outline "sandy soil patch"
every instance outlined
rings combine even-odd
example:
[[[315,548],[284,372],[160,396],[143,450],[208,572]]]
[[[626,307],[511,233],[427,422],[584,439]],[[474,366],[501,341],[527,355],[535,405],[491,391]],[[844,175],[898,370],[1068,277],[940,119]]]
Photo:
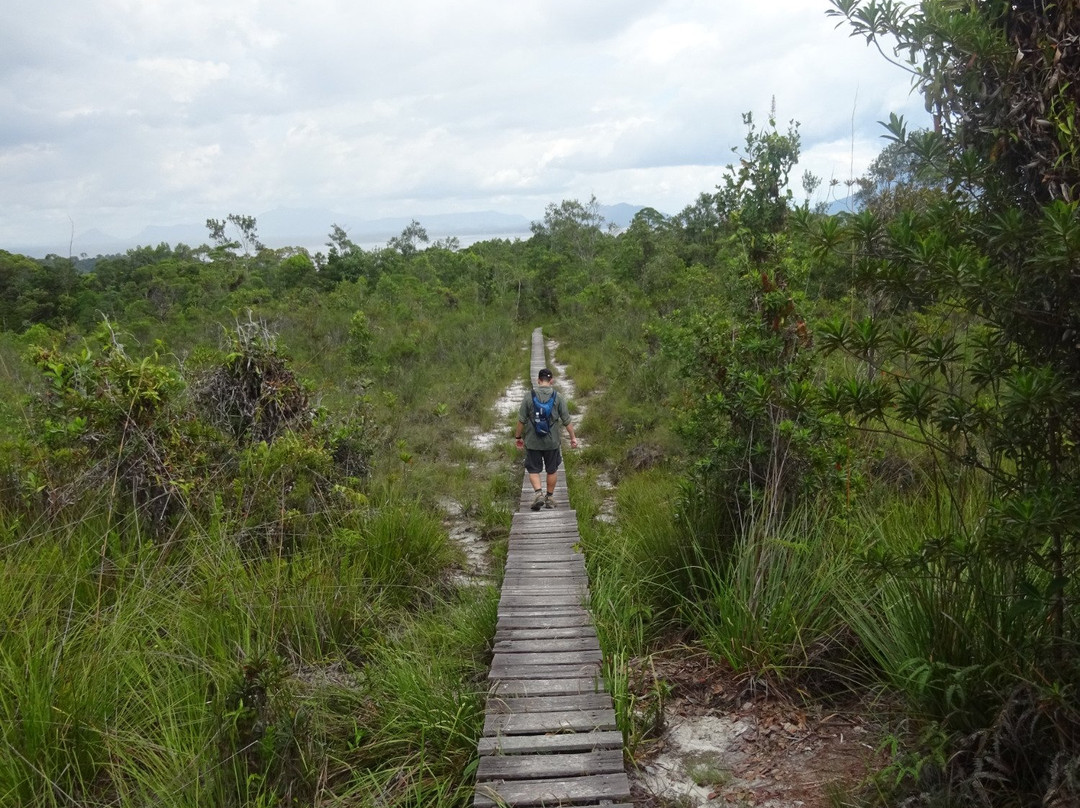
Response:
[[[700,651],[672,651],[654,659],[655,674],[671,691],[664,709],[665,723],[660,736],[642,746],[631,774],[636,803],[641,808],[695,808],[699,806],[759,806],[763,808],[829,808],[831,791],[853,788],[863,780],[875,756],[873,740],[878,730],[863,705],[800,705],[735,674]],[[644,682],[652,676],[642,671]]]

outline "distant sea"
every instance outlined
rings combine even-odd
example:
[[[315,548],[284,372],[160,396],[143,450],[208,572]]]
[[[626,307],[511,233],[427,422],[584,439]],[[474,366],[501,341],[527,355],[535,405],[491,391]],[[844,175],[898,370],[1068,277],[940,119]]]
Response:
[[[534,235],[530,232],[475,234],[456,236],[460,247],[464,248],[476,243],[495,239],[514,241],[520,240],[524,241],[530,239]],[[357,242],[358,246],[366,251],[373,251],[386,247],[388,241],[377,241],[375,242]],[[303,245],[311,256],[321,252],[325,255],[330,251],[326,241],[318,245]],[[429,243],[423,247],[432,246],[435,242],[450,238],[452,236],[431,236]],[[295,245],[276,245],[280,246],[297,246]]]

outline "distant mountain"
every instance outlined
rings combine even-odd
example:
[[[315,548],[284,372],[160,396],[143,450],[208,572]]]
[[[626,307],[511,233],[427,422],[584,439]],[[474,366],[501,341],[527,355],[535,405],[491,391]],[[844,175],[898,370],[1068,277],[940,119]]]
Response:
[[[368,219],[324,208],[277,208],[256,215],[259,239],[266,245],[275,248],[294,246],[317,250],[324,248],[333,224],[342,227],[353,242],[365,245],[381,244],[398,235],[414,220],[418,221],[433,241],[444,237],[459,237],[463,243],[470,243],[480,237],[528,237],[532,220],[522,215],[501,213],[489,210],[446,214],[425,214]],[[43,258],[46,254],[89,256],[123,253],[134,247],[185,244],[193,247],[208,243],[209,235],[204,223],[147,226],[133,237],[121,238],[95,229],[79,233],[69,242],[53,244],[11,245],[5,249]],[[606,221],[621,229],[627,227],[641,207],[622,203],[609,206],[600,206],[599,211]]]
[[[854,212],[858,209],[856,200],[854,196],[849,196],[842,199],[834,200],[827,205],[825,212],[830,215],[835,215],[842,212]]]
[[[608,223],[616,225],[620,229],[628,227],[632,222],[634,217],[639,211],[643,209],[643,206],[637,206],[626,203],[620,203],[615,205],[599,205],[599,212]]]

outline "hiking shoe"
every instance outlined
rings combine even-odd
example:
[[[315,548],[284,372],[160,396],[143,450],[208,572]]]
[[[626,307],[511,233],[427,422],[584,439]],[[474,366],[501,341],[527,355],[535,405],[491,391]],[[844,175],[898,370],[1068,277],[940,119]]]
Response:
[[[544,505],[544,496],[543,492],[539,490],[535,492],[534,500],[531,506],[531,510],[536,511],[540,510]]]
[[[544,508],[549,509],[556,509],[556,504],[553,493],[548,493],[544,500]]]

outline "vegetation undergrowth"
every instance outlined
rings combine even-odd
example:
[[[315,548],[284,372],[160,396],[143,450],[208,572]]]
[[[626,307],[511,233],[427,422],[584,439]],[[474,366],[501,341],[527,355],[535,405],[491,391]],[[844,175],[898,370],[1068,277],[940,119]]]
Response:
[[[527,335],[541,323],[577,382],[582,451],[567,457],[609,680],[631,750],[662,726],[663,685],[635,680],[659,647],[693,641],[742,675],[786,683],[807,699],[844,689],[897,704],[896,724],[882,746],[891,761],[855,800],[861,804],[1066,806],[1080,800],[1080,626],[1076,614],[1080,549],[1080,288],[1080,158],[1074,123],[1076,9],[1066,5],[833,0],[830,14],[875,45],[893,38],[936,120],[934,131],[913,131],[896,115],[884,126],[888,144],[858,183],[854,211],[833,216],[808,201],[821,182],[804,175],[802,203],[790,185],[801,147],[798,124],[745,114],[746,138],[719,184],[675,216],[643,208],[620,233],[607,228],[595,200],[550,204],[528,240],[430,244],[418,222],[380,249],[363,250],[334,224],[325,254],[262,248],[251,216],[209,221],[208,244],[147,247],[81,261],[0,254],[0,561],[8,584],[0,598],[1,801],[32,805],[250,804],[465,805],[470,801],[470,751],[479,723],[479,682],[495,595],[452,582],[463,555],[446,540],[447,504],[477,523],[497,550],[516,502],[520,475],[508,445],[490,452],[469,442],[475,430],[502,431],[489,405],[523,370]]]

